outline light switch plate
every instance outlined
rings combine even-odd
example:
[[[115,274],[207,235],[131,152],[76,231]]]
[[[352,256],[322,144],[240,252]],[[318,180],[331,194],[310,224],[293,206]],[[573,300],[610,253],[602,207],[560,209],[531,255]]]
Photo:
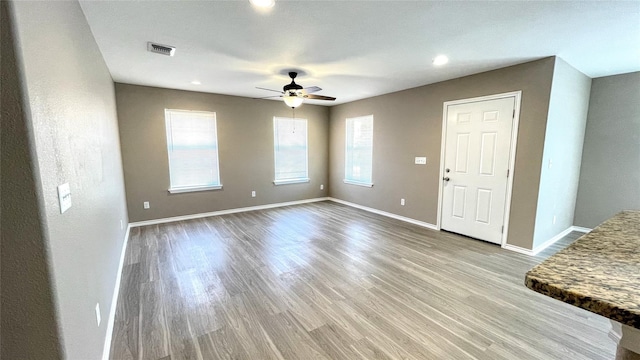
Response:
[[[426,164],[427,162],[427,158],[425,157],[415,157],[415,164],[427,165]]]
[[[71,198],[70,186],[69,183],[64,183],[66,184],[59,185],[57,189],[58,193],[60,209],[61,214],[68,210],[71,206],[72,205]]]

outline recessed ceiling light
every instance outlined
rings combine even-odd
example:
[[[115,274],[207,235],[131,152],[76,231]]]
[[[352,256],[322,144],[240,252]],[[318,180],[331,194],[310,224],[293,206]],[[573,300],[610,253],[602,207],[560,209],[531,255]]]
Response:
[[[268,8],[273,7],[275,3],[275,0],[249,0],[251,4],[257,7]]]
[[[201,85],[201,82],[197,80],[193,80],[195,81],[191,81],[191,84],[196,85]]]
[[[433,65],[439,66],[448,63],[449,60],[447,56],[443,55],[437,55],[433,60]]]

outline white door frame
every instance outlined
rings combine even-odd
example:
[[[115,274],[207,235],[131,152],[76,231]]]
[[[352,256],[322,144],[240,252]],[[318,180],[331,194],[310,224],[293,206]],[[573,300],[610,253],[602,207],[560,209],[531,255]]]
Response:
[[[521,100],[522,91],[509,92],[479,97],[443,102],[443,121],[442,130],[441,149],[438,196],[437,222],[436,226],[438,230],[441,230],[441,223],[443,200],[443,176],[444,176],[447,120],[447,111],[449,106],[482,101],[493,100],[511,97],[515,97],[515,115],[513,119],[511,143],[509,157],[509,168],[510,172],[507,181],[507,187],[505,203],[504,224],[504,229],[501,240],[501,246],[504,247],[507,243],[513,183],[517,140]]]

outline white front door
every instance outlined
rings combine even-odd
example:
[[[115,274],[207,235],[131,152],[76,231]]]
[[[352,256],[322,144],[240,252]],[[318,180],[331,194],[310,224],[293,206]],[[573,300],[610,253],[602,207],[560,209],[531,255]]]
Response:
[[[515,97],[506,97],[493,100],[480,101],[451,105],[446,107],[446,122],[444,152],[443,193],[441,215],[441,229],[453,232],[494,243],[501,243],[504,222],[511,143],[515,104]]]

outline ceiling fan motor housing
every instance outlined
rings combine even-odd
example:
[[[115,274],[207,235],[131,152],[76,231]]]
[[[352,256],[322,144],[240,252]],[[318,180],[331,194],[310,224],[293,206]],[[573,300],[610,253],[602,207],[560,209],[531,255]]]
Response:
[[[297,90],[302,90],[303,88],[303,87],[297,84],[292,80],[293,81],[289,84],[284,86],[283,88],[284,92],[288,92],[292,90],[294,91]]]
[[[295,79],[297,76],[297,72],[289,72],[289,74],[288,74],[292,80],[291,83],[284,86],[283,89],[285,93],[289,93],[292,96],[296,96],[297,92],[296,90],[301,90],[304,88],[303,87],[295,83]]]

